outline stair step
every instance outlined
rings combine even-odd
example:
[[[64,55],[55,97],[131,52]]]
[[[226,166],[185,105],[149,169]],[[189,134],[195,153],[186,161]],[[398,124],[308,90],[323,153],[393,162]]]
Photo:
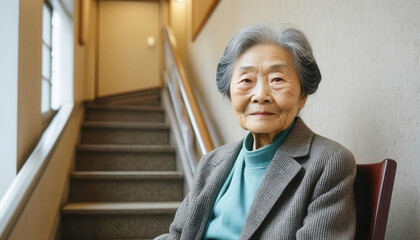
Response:
[[[152,95],[150,96],[135,96],[131,98],[125,98],[105,99],[99,99],[92,102],[92,103],[99,104],[120,105],[126,105],[147,106],[161,106],[161,97],[157,95]]]
[[[85,121],[114,121],[137,122],[164,122],[164,111],[161,107],[151,106],[144,106],[122,105],[109,105],[91,104],[86,105]]]
[[[137,111],[141,111],[139,112],[146,111],[156,111],[161,112],[165,110],[162,107],[158,106],[146,106],[126,105],[114,105],[98,104],[93,102],[91,103],[86,104],[86,109],[92,110],[91,109],[111,110],[118,110]]]
[[[163,179],[183,179],[183,173],[175,171],[120,171],[116,172],[104,171],[76,171],[71,174],[71,177],[77,179],[134,179]]]
[[[85,122],[82,124],[81,141],[82,144],[149,144],[154,145],[165,144],[165,145],[169,144],[169,126],[163,123],[144,123],[122,122],[95,122]]]
[[[129,99],[114,100],[110,102],[110,104],[121,105],[127,105],[146,106],[161,106],[161,100],[160,96],[150,96],[146,97],[140,97]]]
[[[130,145],[126,144],[122,145],[117,145],[119,144],[113,145],[89,144],[85,144],[83,145],[79,145],[78,148],[79,151],[105,152],[135,152],[144,153],[167,152],[174,153],[175,151],[174,147],[173,147],[169,145]]]
[[[132,122],[114,121],[107,122],[105,121],[87,121],[82,124],[82,127],[91,128],[106,128],[127,129],[160,129],[165,128],[163,129],[168,129],[169,127],[167,124],[163,123],[136,123]]]
[[[173,171],[176,169],[175,156],[175,150],[172,146],[166,145],[102,145],[87,144],[78,146],[77,151],[76,171]]]
[[[156,97],[160,97],[161,93],[161,90],[158,86],[157,88],[153,88],[139,91],[129,92],[129,93],[113,95],[109,96],[101,97],[95,100],[96,101],[106,101],[124,99],[130,99],[138,97],[148,97],[152,96]]]
[[[167,232],[175,214],[176,210],[179,206],[181,202],[164,202],[160,203],[146,202],[140,203],[70,203],[65,206],[62,211],[62,239],[78,239],[82,240],[87,239],[152,239],[159,235]]]
[[[124,171],[118,172],[96,171],[97,172],[89,171],[85,172],[74,172],[71,176],[69,202],[112,202],[159,201],[180,201],[183,197],[183,176],[182,172],[168,171]]]
[[[171,213],[175,213],[181,202],[120,202],[116,203],[104,202],[82,202],[76,203],[72,202],[65,205],[62,210],[62,214],[80,214],[89,215],[112,214],[154,214]]]

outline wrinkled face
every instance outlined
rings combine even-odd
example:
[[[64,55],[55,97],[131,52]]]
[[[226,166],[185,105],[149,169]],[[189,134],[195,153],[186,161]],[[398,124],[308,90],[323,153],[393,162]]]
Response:
[[[299,110],[304,107],[306,100],[302,93],[298,74],[293,64],[293,58],[289,51],[285,49],[272,44],[260,44],[250,48],[241,55],[237,61],[233,72],[230,87],[231,100],[238,121],[242,128],[248,130],[254,134],[267,134],[274,135],[286,129],[293,121]]]

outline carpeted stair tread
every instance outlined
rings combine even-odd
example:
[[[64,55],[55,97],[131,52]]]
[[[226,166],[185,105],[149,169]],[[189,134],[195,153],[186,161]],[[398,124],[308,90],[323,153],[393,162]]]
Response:
[[[161,97],[157,95],[143,96],[139,96],[141,95],[137,96],[133,96],[130,98],[124,97],[109,99],[100,99],[89,102],[86,104],[98,104],[117,105],[122,105],[153,106],[159,106],[162,104],[160,103]]]
[[[174,147],[167,144],[152,145],[134,144],[82,144],[77,147],[75,169],[78,171],[174,171],[176,168],[176,152]]]
[[[79,151],[102,152],[153,152],[151,153],[159,152],[163,152],[174,153],[176,149],[172,146],[168,145],[143,145],[137,144],[133,145],[123,144],[82,144],[77,147],[78,152]]]
[[[119,202],[115,203],[99,202],[87,202],[83,203],[69,203],[64,206],[61,213],[68,214],[84,214],[88,215],[101,214],[152,214],[171,213],[175,213],[181,202]]]
[[[165,122],[165,113],[162,107],[156,106],[146,106],[124,105],[103,105],[98,104],[86,106],[85,121],[103,121],[110,122],[114,121],[135,122]]]
[[[70,182],[70,191],[69,202],[139,202],[158,201],[162,202],[169,201],[178,201],[182,200],[183,194],[183,176],[182,172],[170,171],[85,171],[76,171],[71,175]]]
[[[89,122],[84,122],[82,125],[83,128],[109,128],[130,129],[169,129],[169,125],[168,125],[164,123],[147,123],[127,122],[116,122],[96,121],[87,121]]]
[[[101,97],[100,97],[95,100],[89,102],[100,102],[109,103],[116,100],[128,100],[138,98],[159,98],[160,100],[161,90],[160,88],[154,88],[152,89],[144,90],[126,93],[124,94],[119,94]]]
[[[157,106],[145,106],[125,105],[108,105],[96,104],[92,103],[85,106],[87,110],[96,109],[107,110],[111,111],[116,110],[137,111],[141,112],[146,111],[162,112],[165,110],[161,107]]]
[[[126,144],[131,145],[135,144],[146,145],[169,145],[170,141],[170,129],[167,124],[160,122],[116,122],[90,121],[88,122],[84,122],[82,126],[81,140],[81,144]]]
[[[176,171],[76,171],[71,174],[71,179],[157,179],[161,180],[166,179],[175,179],[173,180],[183,179],[184,176],[182,172]]]

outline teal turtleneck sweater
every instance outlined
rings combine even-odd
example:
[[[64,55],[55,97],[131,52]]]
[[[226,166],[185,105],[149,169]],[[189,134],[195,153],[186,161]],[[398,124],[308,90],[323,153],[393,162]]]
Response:
[[[283,141],[292,127],[293,123],[287,129],[279,133],[270,144],[259,149],[252,151],[254,141],[253,136],[250,132],[245,139],[241,150],[229,175],[221,189],[217,197],[204,239],[213,239],[224,240],[239,239],[243,227],[254,198],[267,169],[273,158],[276,151]]]

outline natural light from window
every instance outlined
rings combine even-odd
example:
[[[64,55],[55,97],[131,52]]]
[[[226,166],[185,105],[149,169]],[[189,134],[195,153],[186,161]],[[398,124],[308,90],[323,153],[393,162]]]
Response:
[[[52,79],[52,6],[48,2],[44,2],[43,9],[43,16],[42,39],[42,91],[41,112],[44,113],[51,111],[51,101]]]
[[[53,31],[52,38],[52,42],[54,47],[52,53],[52,85],[51,108],[56,110],[60,107],[62,103],[62,99],[60,97],[60,93],[63,92],[61,79],[60,75],[64,72],[63,66],[61,65],[61,61],[58,60],[64,58],[62,51],[62,47],[57,47],[64,42],[62,38],[67,35],[63,32],[63,28],[60,28],[64,23],[61,15],[54,10],[52,20],[52,27]]]

